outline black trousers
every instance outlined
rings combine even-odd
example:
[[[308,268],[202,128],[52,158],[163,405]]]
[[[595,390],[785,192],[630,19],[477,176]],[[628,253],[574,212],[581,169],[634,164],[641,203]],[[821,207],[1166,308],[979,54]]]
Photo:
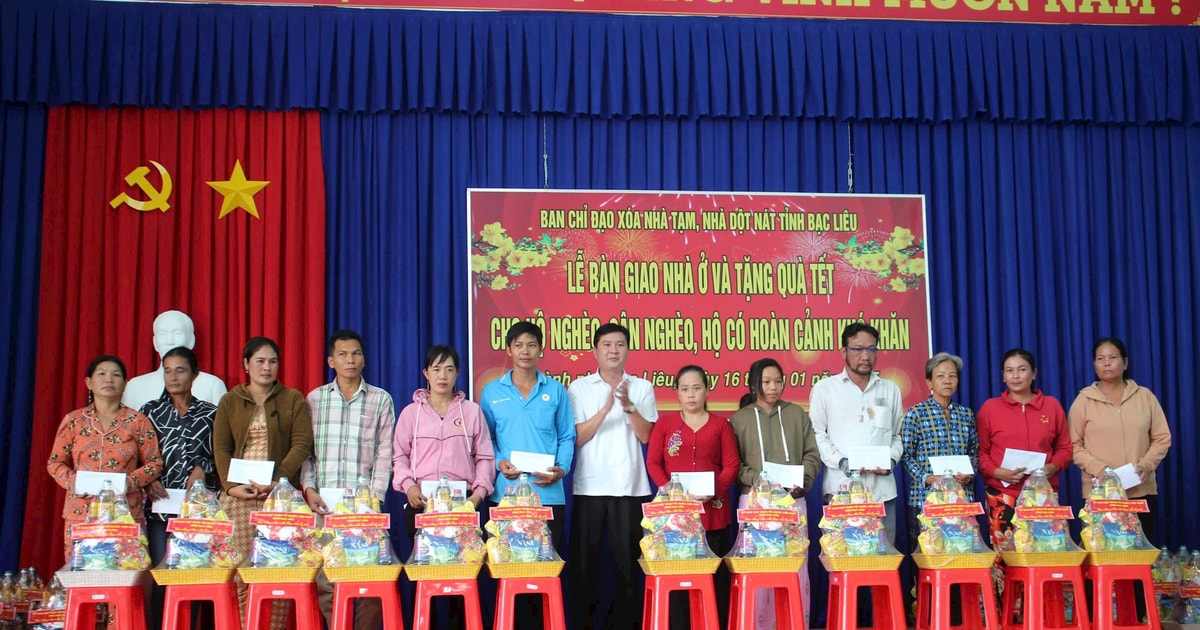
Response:
[[[573,504],[568,568],[570,569],[572,592],[570,599],[574,630],[590,630],[594,628],[638,628],[641,624],[643,603],[642,582],[644,577],[637,563],[640,552],[639,543],[641,536],[641,506],[650,497],[620,497],[575,495]],[[601,592],[600,576],[610,565],[613,577],[611,594]]]

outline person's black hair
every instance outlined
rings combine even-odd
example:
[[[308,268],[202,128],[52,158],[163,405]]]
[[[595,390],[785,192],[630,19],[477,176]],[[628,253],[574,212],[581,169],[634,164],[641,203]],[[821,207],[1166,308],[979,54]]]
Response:
[[[256,336],[248,340],[245,345],[243,350],[242,357],[244,361],[248,361],[257,351],[264,347],[270,347],[276,354],[278,358],[281,354],[279,348],[275,341],[269,338],[261,336]]]
[[[359,345],[361,350],[365,351],[365,346],[361,336],[355,331],[347,329],[339,329],[332,334],[328,341],[328,352],[331,357],[337,341],[356,341]]]
[[[1128,354],[1126,346],[1121,339],[1114,337],[1105,337],[1096,341],[1093,347],[1093,360],[1101,346],[1107,344],[1113,345],[1117,350],[1122,360],[1126,360],[1126,367],[1123,371],[1122,378],[1128,380],[1129,376],[1128,363]]]
[[[424,366],[425,370],[447,359],[451,361],[456,370],[459,368],[459,356],[455,349],[448,345],[441,344],[433,346],[427,351]]]
[[[850,339],[861,332],[867,332],[873,336],[877,345],[880,339],[880,333],[876,328],[868,324],[861,322],[853,322],[845,327],[841,335],[841,344],[843,349],[847,347]]]
[[[1026,361],[1030,366],[1031,371],[1036,372],[1036,364],[1034,356],[1031,351],[1021,348],[1013,348],[1004,353],[1001,363],[1001,370],[1003,374],[1004,364],[1011,358],[1018,357]],[[1036,377],[1031,381],[1030,388],[1030,392],[1037,392]]]
[[[508,331],[505,338],[505,346],[510,347],[521,335],[528,334],[533,336],[536,340],[538,345],[542,347],[543,341],[543,332],[539,326],[527,321],[518,321],[511,326]]]
[[[674,388],[678,389],[680,380],[686,373],[693,372],[699,374],[704,384],[706,389],[708,389],[708,385],[707,372],[702,367],[692,364],[681,367],[676,375]]]
[[[749,392],[741,397],[739,403],[739,407],[747,407],[754,404],[763,391],[762,385],[763,373],[767,368],[773,367],[779,370],[781,375],[784,374],[781,365],[774,358],[764,358],[756,361],[750,366],[747,382]]]
[[[185,346],[181,346],[170,349],[162,355],[162,359],[164,363],[167,358],[174,357],[181,357],[188,365],[194,375],[199,372],[197,356],[193,350]]]
[[[618,332],[623,334],[627,345],[630,343],[630,332],[625,326],[615,323],[606,323],[597,328],[593,336],[593,348],[598,347],[599,341],[603,336],[613,333]]]
[[[89,363],[85,371],[85,376],[90,378],[101,363],[108,362],[116,363],[123,377],[127,375],[126,366],[120,358],[114,355],[104,354],[96,357]]]
[[[103,354],[96,357],[90,362],[85,370],[85,376],[90,379],[99,365],[105,362],[111,362],[117,365],[123,378],[126,377],[127,373],[125,365],[121,359],[114,355]],[[94,402],[94,394],[89,390],[86,398],[89,405]]]

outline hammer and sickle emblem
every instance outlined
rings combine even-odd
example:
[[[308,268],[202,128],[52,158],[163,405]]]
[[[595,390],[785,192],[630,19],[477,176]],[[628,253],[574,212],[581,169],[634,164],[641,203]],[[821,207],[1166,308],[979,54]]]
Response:
[[[154,187],[146,178],[151,170],[145,166],[138,166],[125,177],[126,184],[139,187],[148,198],[146,201],[134,200],[125,193],[121,193],[110,201],[110,207],[115,208],[123,204],[127,205],[136,210],[144,212],[157,209],[165,213],[171,207],[168,201],[172,191],[172,180],[167,169],[157,162],[151,160],[150,164],[154,166],[160,175],[162,180],[161,190]]]

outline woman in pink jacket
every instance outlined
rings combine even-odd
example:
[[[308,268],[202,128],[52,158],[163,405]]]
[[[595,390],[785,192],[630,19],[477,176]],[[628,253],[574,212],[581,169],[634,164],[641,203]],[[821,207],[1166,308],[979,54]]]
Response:
[[[478,404],[465,399],[464,393],[456,389],[459,365],[458,353],[449,346],[437,345],[427,352],[423,373],[428,382],[428,388],[415,390],[412,402],[400,412],[394,432],[393,468],[393,488],[406,494],[405,520],[410,534],[415,532],[414,523],[415,515],[424,510],[428,499],[422,491],[421,482],[436,482],[445,475],[450,481],[465,482],[467,498],[477,507],[493,490],[495,465],[493,447],[488,427]]]
[[[1147,540],[1154,534],[1157,488],[1156,469],[1168,452],[1172,438],[1163,410],[1155,394],[1128,378],[1128,356],[1126,347],[1120,339],[1104,338],[1095,343],[1093,351],[1093,365],[1098,380],[1082,390],[1071,406],[1068,417],[1074,449],[1072,458],[1083,474],[1083,497],[1089,494],[1093,477],[1102,475],[1106,466],[1115,469],[1131,464],[1141,482],[1127,489],[1128,498],[1146,499],[1151,511],[1139,515]]]

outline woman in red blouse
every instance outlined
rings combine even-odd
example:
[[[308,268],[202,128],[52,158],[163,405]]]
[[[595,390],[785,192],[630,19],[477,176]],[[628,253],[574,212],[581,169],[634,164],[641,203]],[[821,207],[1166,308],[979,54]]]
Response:
[[[701,517],[710,550],[722,557],[730,550],[732,539],[730,527],[732,516],[729,494],[741,467],[736,440],[727,418],[711,414],[705,409],[709,391],[707,373],[700,366],[688,365],[679,370],[674,382],[681,408],[678,413],[662,413],[653,427],[648,445],[646,466],[650,477],[660,487],[668,484],[674,472],[713,472],[715,494],[710,497],[695,497],[704,503],[704,512]],[[720,618],[726,620],[729,596],[729,573],[722,567],[714,577]],[[686,593],[678,593],[684,597],[678,601],[672,596],[672,627],[689,628]]]
[[[163,464],[154,427],[146,416],[121,404],[126,382],[124,364],[116,356],[102,355],[92,360],[85,373],[85,384],[89,391],[88,405],[69,413],[60,423],[47,465],[48,472],[67,493],[63,514],[66,527],[64,533],[64,548],[69,557],[71,543],[70,530],[72,525],[83,522],[87,516],[93,499],[92,495],[78,495],[73,492],[77,471],[120,473],[127,475],[125,488],[116,488],[117,492],[124,492],[132,515],[139,523],[144,523],[144,488],[159,477]]]

